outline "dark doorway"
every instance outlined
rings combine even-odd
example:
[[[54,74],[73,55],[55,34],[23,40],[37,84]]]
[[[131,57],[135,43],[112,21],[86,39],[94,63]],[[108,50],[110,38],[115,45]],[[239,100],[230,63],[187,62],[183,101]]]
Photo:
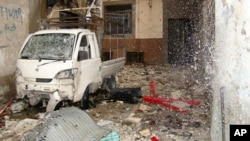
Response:
[[[193,61],[193,56],[194,52],[193,50],[192,35],[193,23],[191,19],[168,19],[168,60],[169,64],[186,65],[191,64]]]
[[[113,53],[111,52],[102,52],[102,61],[104,61],[111,60],[113,57]]]
[[[126,57],[126,62],[129,63],[144,63],[144,52],[127,52]]]

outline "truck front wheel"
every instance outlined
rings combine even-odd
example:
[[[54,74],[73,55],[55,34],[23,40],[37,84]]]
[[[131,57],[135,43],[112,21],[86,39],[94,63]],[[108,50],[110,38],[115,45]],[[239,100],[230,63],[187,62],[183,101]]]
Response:
[[[89,107],[89,93],[90,95],[89,91],[89,87],[86,88],[80,103],[80,108],[83,109],[88,109]]]

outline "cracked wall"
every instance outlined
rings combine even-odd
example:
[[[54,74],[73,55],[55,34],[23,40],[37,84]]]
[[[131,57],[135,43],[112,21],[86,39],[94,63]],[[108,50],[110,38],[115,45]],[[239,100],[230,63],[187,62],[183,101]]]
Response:
[[[15,95],[15,77],[14,77],[16,66],[16,61],[18,52],[21,47],[23,42],[27,36],[30,31],[29,30],[30,25],[29,21],[32,21],[32,24],[37,23],[40,21],[34,20],[34,17],[39,18],[39,16],[30,16],[34,14],[34,11],[39,11],[34,5],[39,3],[39,1],[30,0],[18,1],[12,0],[8,0],[10,1],[0,1],[0,21],[1,19],[0,26],[0,69],[0,99],[1,101],[4,97],[7,98],[12,96]],[[30,10],[30,7],[34,7],[34,10]],[[36,29],[32,28],[34,32],[34,30]]]

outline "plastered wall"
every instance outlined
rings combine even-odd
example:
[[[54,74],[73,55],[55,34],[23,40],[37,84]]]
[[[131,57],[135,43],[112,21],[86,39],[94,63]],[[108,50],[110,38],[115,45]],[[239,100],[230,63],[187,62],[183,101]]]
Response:
[[[17,58],[17,54],[24,39],[27,36],[28,32],[29,23],[28,20],[28,15],[29,11],[28,6],[28,2],[26,1],[22,1],[11,0],[7,1],[0,1],[0,21],[1,19],[0,26],[0,80],[0,96],[2,97],[7,94],[11,94],[13,95],[15,91],[14,84],[14,80],[15,80],[14,76],[16,59]]]
[[[163,5],[162,0],[137,0],[136,3],[136,19],[135,17],[136,23],[136,38],[142,39],[149,38],[162,38],[163,34],[163,7],[162,9]]]
[[[211,135],[213,140],[222,140],[223,138],[228,141],[229,139],[229,124],[250,124],[250,113],[249,115],[250,107],[249,105],[250,101],[250,62],[249,64],[250,56],[250,48],[249,44],[250,38],[250,21],[249,23],[250,11],[249,9],[250,5],[250,0],[215,0],[215,47],[213,51],[213,71],[212,73],[214,78],[212,82],[213,94],[213,105],[212,126]]]

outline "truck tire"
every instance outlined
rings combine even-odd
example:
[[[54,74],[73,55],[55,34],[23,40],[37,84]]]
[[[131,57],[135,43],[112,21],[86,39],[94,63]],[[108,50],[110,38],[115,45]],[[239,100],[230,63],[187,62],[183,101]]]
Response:
[[[83,109],[88,109],[89,107],[89,95],[90,95],[89,91],[89,87],[86,88],[80,103],[80,108]]]
[[[113,89],[117,88],[116,87],[116,83],[115,76],[112,75],[110,78],[107,78],[106,83],[106,90],[109,92]]]

